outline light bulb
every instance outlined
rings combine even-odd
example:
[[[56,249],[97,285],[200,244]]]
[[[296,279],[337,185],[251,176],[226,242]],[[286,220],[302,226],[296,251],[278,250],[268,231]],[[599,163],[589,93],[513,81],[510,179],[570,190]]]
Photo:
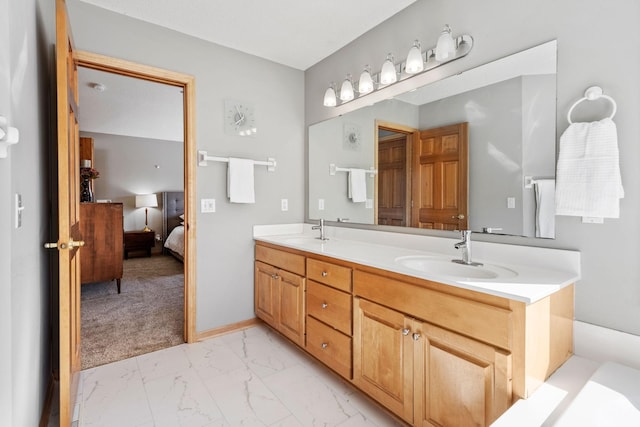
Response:
[[[374,86],[372,78],[370,73],[370,69],[369,65],[366,65],[360,76],[358,84],[358,92],[361,94],[366,94],[371,92],[374,90]]]
[[[409,52],[407,56],[405,68],[405,72],[409,74],[415,74],[420,72],[424,70],[424,65],[421,50],[421,46],[418,40],[415,40],[412,47]]]
[[[380,75],[380,83],[386,85],[391,84],[396,82],[397,80],[396,68],[395,67],[393,54],[389,53],[384,63],[383,64],[382,69]]]
[[[332,84],[329,87],[325,92],[324,99],[324,106],[330,107],[334,107],[337,103],[334,83],[330,83]]]
[[[345,79],[342,84],[340,92],[340,100],[344,102],[349,101],[354,99],[354,92],[353,85],[351,81],[351,74],[347,74],[346,78]]]
[[[436,47],[436,54],[435,56],[437,61],[442,61],[446,60],[455,55],[455,42],[451,34],[451,29],[449,25],[445,25],[445,26],[438,39]]]

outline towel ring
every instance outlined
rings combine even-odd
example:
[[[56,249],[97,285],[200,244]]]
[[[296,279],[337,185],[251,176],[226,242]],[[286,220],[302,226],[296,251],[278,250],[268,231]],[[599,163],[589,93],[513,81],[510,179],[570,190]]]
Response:
[[[573,124],[571,118],[571,114],[574,109],[577,105],[583,101],[588,100],[590,101],[595,100],[602,98],[609,100],[612,104],[613,110],[609,118],[611,119],[615,116],[617,109],[617,105],[613,98],[609,96],[603,94],[603,90],[598,86],[593,86],[586,89],[584,96],[580,99],[575,102],[570,108],[567,114],[567,117],[569,124]]]

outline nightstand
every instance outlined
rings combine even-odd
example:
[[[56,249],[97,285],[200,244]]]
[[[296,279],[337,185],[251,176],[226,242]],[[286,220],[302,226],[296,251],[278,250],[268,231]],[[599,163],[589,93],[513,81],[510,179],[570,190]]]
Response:
[[[130,251],[146,251],[146,255],[150,257],[151,255],[151,250],[155,244],[155,234],[153,230],[148,232],[140,231],[124,231],[124,258],[128,260]]]

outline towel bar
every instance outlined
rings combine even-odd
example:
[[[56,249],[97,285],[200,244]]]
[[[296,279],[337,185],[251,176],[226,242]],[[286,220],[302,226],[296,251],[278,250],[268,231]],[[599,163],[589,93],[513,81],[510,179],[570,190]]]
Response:
[[[330,175],[335,175],[337,171],[338,172],[349,172],[354,169],[360,169],[358,168],[345,168],[339,167],[334,164],[330,164]],[[366,173],[371,175],[372,177],[377,174],[377,170],[372,167],[369,169],[364,171],[366,172]]]
[[[228,163],[230,158],[226,157],[208,156],[207,151],[201,150],[198,153],[198,166],[207,166],[209,160],[210,161],[223,162]],[[254,160],[254,165],[267,166],[267,171],[271,172],[275,171],[276,165],[277,164],[275,158],[268,158],[268,161],[258,161]]]

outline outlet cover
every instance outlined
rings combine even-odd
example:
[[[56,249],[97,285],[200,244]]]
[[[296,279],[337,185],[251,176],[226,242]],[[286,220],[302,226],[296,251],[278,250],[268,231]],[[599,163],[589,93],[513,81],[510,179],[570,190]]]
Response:
[[[515,207],[516,200],[515,197],[507,197],[507,208],[512,209],[516,208]]]
[[[318,210],[322,210],[321,211],[325,209],[325,200],[323,199],[318,199]]]
[[[288,199],[281,199],[281,210],[284,211],[288,211]]]

